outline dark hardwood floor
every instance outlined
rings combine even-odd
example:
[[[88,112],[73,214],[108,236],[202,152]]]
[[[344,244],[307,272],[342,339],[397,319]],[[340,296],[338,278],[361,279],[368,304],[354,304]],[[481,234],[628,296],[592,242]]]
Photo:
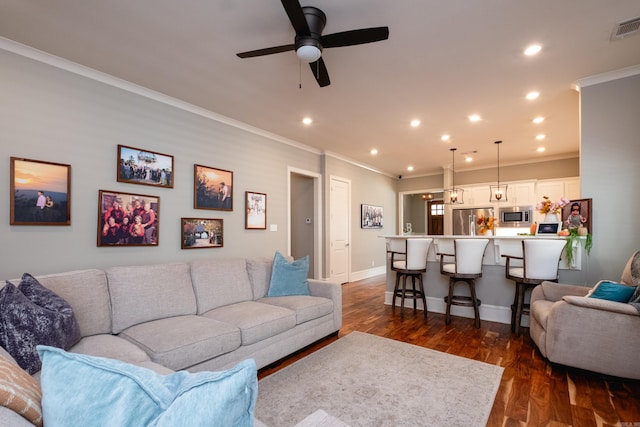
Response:
[[[606,376],[550,363],[543,358],[528,335],[528,328],[524,328],[521,338],[511,333],[510,325],[486,321],[482,321],[480,330],[474,327],[474,320],[470,318],[454,317],[450,325],[445,325],[443,314],[429,312],[426,320],[421,311],[414,315],[412,308],[399,309],[384,305],[384,276],[343,284],[343,326],[338,335],[326,339],[274,365],[260,370],[259,379],[274,372],[353,331],[365,332],[504,367],[504,373],[487,426],[607,426],[640,427],[640,381],[628,380]]]

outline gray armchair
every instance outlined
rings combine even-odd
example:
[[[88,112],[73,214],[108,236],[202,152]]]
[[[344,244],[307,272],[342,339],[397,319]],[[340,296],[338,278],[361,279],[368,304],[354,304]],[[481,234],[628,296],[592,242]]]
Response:
[[[586,297],[590,287],[544,282],[533,290],[531,298],[530,314],[530,335],[542,354],[552,362],[609,375],[640,380],[640,364],[637,357],[640,352],[640,312],[631,304]],[[631,257],[623,273],[621,282],[630,285],[640,285],[640,250]]]

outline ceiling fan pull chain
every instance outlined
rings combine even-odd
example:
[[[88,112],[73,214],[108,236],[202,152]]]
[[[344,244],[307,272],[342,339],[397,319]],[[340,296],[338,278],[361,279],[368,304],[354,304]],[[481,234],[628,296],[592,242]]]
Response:
[[[302,87],[302,61],[299,60],[299,89],[303,88]]]

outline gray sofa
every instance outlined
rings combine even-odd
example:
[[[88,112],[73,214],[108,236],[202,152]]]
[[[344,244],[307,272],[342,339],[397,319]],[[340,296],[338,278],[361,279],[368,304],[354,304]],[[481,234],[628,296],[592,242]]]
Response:
[[[272,259],[202,259],[186,263],[169,263],[152,265],[112,267],[105,271],[94,269],[39,276],[38,281],[66,300],[72,306],[83,338],[68,351],[91,355],[112,358],[152,369],[163,374],[179,370],[196,371],[226,369],[247,358],[254,359],[259,369],[339,330],[342,323],[341,288],[339,284],[309,279],[310,296],[267,297],[271,274]],[[0,406],[0,425],[17,425],[14,412]]]
[[[640,328],[640,312],[631,304],[587,297],[590,287],[544,282],[532,290],[530,310],[530,335],[544,357],[552,362],[604,374],[631,379],[640,379],[640,365],[637,361],[637,356],[640,352],[640,343],[638,332]],[[640,284],[640,275],[635,276],[631,271],[631,263],[635,257],[640,269],[640,256],[636,253],[629,261],[622,276],[621,283],[634,286]]]

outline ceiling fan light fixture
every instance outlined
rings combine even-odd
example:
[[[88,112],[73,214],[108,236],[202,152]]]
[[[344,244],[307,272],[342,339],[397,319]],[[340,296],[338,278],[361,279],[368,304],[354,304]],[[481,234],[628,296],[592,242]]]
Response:
[[[321,50],[317,46],[313,45],[301,45],[296,51],[298,58],[302,61],[306,63],[312,63],[317,61],[321,56]]]

